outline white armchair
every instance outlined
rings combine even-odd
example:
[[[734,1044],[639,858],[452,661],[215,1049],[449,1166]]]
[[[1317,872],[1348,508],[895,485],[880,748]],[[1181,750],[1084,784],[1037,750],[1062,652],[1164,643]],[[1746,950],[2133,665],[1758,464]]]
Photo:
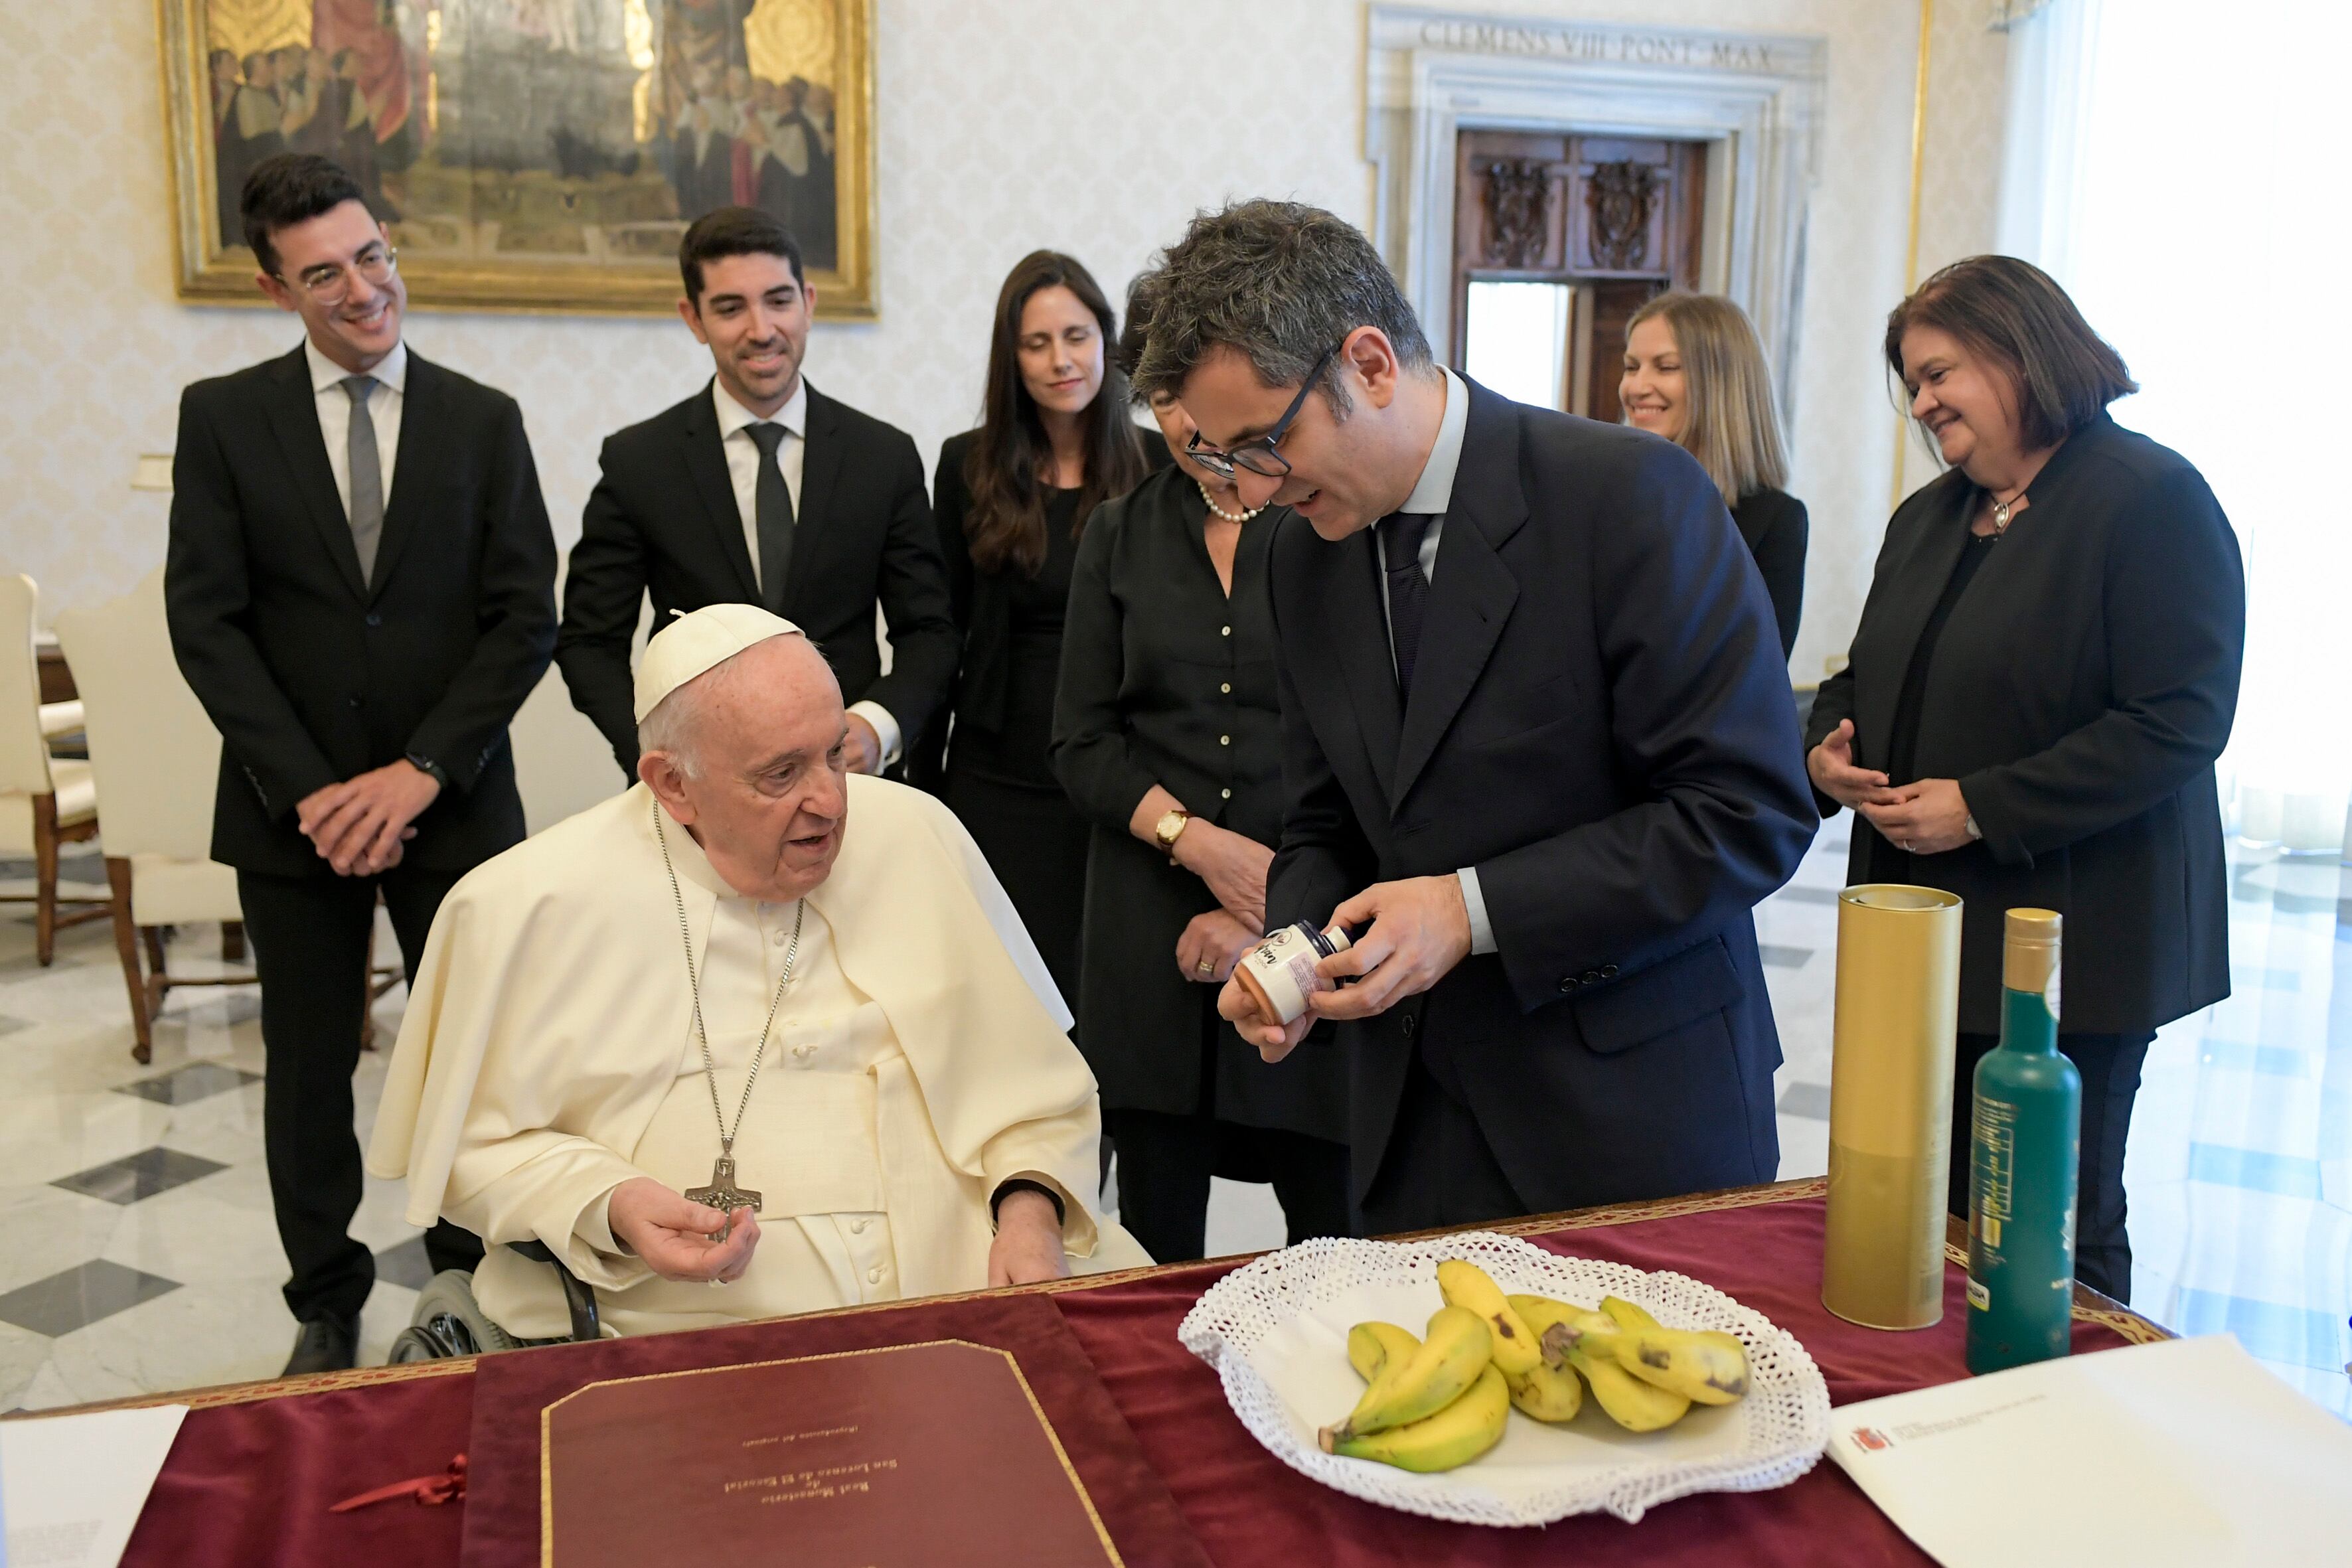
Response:
[[[110,899],[58,896],[58,847],[94,838],[100,829],[91,767],[87,762],[52,757],[48,747],[55,718],[43,713],[34,640],[39,591],[31,578],[0,572],[0,854],[32,857],[36,864],[37,892],[0,896],[0,901],[35,903],[37,958],[43,967],[53,963],[57,930],[103,917]],[[60,915],[60,906],[94,906]]]
[[[162,570],[157,568],[122,598],[59,614],[57,630],[81,699],[97,799],[102,805],[116,939],[134,1019],[136,1060],[151,1059],[152,1023],[173,986],[251,984],[251,973],[199,978],[174,977],[167,970],[161,930],[167,926],[215,921],[223,923],[223,956],[234,963],[244,956],[236,871],[209,858],[214,792],[222,742],[176,665],[166,626]],[[151,972],[141,974],[140,940],[143,942]]]

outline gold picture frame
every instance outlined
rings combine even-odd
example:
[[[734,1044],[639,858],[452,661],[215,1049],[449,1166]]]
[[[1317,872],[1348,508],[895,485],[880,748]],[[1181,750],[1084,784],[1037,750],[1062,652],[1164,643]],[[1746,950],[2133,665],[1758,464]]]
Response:
[[[499,7],[444,7],[426,0],[157,0],[180,298],[193,303],[263,305],[251,251],[234,237],[236,195],[245,170],[274,150],[319,151],[351,169],[392,231],[414,308],[536,313],[667,314],[679,296],[676,246],[688,218],[734,199],[779,213],[800,239],[822,321],[877,319],[874,205],[874,0],[511,0]]]

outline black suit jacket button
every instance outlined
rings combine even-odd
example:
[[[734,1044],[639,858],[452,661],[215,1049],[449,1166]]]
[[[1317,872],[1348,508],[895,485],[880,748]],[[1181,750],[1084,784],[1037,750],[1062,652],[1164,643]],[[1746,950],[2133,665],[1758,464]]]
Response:
[[[1408,1014],[1401,1019],[1401,1026],[1402,1032],[1408,1038],[1412,1037],[1415,1031],[1416,1022],[1414,1016]]]
[[[347,699],[348,706],[354,710],[362,708],[364,700],[357,695]]]
[[[380,614],[371,612],[365,616],[364,620],[366,626],[370,627],[377,627],[382,626],[382,617]]]
[[[1612,964],[1603,964],[1600,972],[1602,980],[1612,980],[1617,977],[1620,972],[1618,966]]]
[[[1559,983],[1559,990],[1564,994],[1571,993],[1578,989],[1580,983],[1577,978],[1570,976],[1563,976]]]
[[[1581,978],[1583,984],[1589,985],[1598,984],[1603,983],[1605,977],[1600,970],[1596,969],[1586,972]]]

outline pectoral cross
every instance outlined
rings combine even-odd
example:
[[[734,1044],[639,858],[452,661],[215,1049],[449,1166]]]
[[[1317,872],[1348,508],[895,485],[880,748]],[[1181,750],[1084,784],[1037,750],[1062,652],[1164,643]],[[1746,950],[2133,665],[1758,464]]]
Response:
[[[688,1200],[718,1210],[727,1216],[719,1231],[710,1234],[709,1240],[724,1243],[731,1232],[731,1216],[736,1208],[748,1207],[757,1214],[761,1206],[761,1193],[738,1188],[735,1163],[730,1154],[721,1153],[715,1162],[711,1184],[706,1187],[688,1190],[683,1195]]]

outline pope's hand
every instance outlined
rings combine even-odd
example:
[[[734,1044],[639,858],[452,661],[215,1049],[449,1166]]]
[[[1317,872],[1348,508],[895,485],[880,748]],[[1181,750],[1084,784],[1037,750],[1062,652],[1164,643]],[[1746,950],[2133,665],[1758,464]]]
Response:
[[[692,1202],[650,1178],[639,1177],[625,1183],[614,1191],[606,1207],[610,1231],[662,1279],[676,1281],[732,1281],[743,1275],[758,1242],[760,1230],[752,1209],[737,1208],[725,1242],[709,1240],[730,1219],[720,1211]]]
[[[1069,1271],[1059,1223],[1053,1201],[1041,1193],[1024,1189],[1007,1194],[996,1210],[998,1230],[989,1254],[988,1283],[992,1287],[1026,1283],[1066,1277]]]

